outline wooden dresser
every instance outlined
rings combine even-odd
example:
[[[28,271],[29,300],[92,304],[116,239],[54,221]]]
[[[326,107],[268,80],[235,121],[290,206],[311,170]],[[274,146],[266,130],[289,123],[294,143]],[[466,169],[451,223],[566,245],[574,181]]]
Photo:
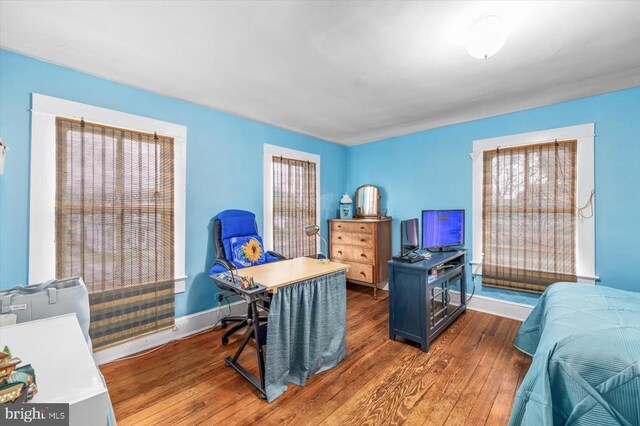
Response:
[[[379,284],[384,283],[388,280],[387,262],[392,257],[391,234],[391,218],[383,219],[352,219],[348,220],[336,219],[330,220],[330,260],[348,265],[347,280],[360,284],[367,284],[374,287],[374,298],[377,298],[377,289]]]

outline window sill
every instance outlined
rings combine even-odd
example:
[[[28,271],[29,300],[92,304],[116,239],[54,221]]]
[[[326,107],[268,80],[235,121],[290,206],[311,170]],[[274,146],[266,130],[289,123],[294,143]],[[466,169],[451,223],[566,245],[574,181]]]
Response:
[[[594,284],[595,282],[601,280],[599,276],[581,273],[576,274],[579,283]],[[482,276],[482,261],[473,260],[469,262],[472,267],[472,273],[478,276]]]
[[[186,290],[186,282],[187,276],[184,276],[180,277],[176,277],[175,280],[174,294],[184,293]]]

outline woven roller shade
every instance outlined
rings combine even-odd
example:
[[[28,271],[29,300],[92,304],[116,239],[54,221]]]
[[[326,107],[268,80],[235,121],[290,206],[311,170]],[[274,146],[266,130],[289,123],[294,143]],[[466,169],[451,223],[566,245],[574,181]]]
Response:
[[[88,288],[91,313],[90,333],[95,350],[136,337],[172,326],[174,322],[174,158],[172,138],[57,117],[56,169],[56,277],[82,276]]]
[[[273,168],[273,224],[274,250],[279,253],[289,258],[311,255],[317,253],[316,237],[307,237],[304,231],[304,226],[317,223],[316,200],[316,163],[298,160],[272,156]]]
[[[482,278],[483,286],[512,289],[539,293],[551,284],[560,281],[576,281],[576,211],[575,204],[576,182],[576,140],[571,140],[485,151],[483,159],[483,265]]]

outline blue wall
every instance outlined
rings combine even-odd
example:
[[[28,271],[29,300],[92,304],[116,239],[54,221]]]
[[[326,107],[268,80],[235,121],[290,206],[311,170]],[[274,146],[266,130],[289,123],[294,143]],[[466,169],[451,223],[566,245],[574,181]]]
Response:
[[[216,213],[228,208],[239,208],[254,211],[262,229],[263,189],[263,142],[319,154],[321,158],[321,206],[323,233],[327,238],[326,220],[337,215],[338,205],[346,179],[346,148],[314,138],[109,81],[0,49],[0,136],[10,148],[6,158],[5,174],[0,177],[0,289],[27,282],[28,268],[30,124],[31,93],[34,92],[181,124],[187,126],[186,269],[188,277],[187,291],[176,298],[176,312],[179,316],[214,307],[216,289],[206,274],[213,260],[209,222]]]
[[[469,155],[473,140],[594,122],[596,131],[595,145],[596,193],[596,272],[601,278],[601,284],[628,290],[640,291],[640,87],[626,90],[449,126],[349,148],[347,188],[351,190],[363,183],[371,183],[382,187],[382,203],[394,218],[393,231],[394,253],[399,249],[398,220],[419,217],[421,209],[464,208],[467,212],[466,246],[471,248],[472,166]],[[476,292],[483,295],[525,303],[534,303],[537,297],[523,293],[487,289]]]
[[[0,137],[10,146],[4,176],[0,176],[0,289],[27,281],[28,253],[30,107],[31,93],[35,92],[182,124],[188,127],[186,252],[187,292],[177,296],[176,311],[179,316],[214,307],[216,290],[206,275],[213,258],[210,231],[210,218],[225,208],[243,208],[257,212],[259,226],[262,222],[262,143],[270,143],[321,155],[321,202],[323,233],[327,237],[326,219],[337,216],[338,200],[346,187],[350,192],[363,182],[381,186],[384,206],[394,216],[393,235],[394,252],[398,249],[398,220],[419,216],[420,210],[434,208],[463,208],[471,213],[471,162],[469,158],[473,140],[593,122],[596,126],[596,271],[604,285],[639,291],[640,263],[640,88],[632,89],[445,127],[349,148],[102,79],[0,49]],[[478,294],[533,304],[537,297],[523,293],[480,289]],[[466,246],[471,247],[471,223],[467,220]]]

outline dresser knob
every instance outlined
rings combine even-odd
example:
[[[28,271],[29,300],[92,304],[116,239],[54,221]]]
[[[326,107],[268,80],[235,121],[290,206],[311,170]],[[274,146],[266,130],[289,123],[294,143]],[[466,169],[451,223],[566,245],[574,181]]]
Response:
[[[344,253],[343,252],[339,250],[338,253],[340,254]]]
[[[363,226],[362,225],[360,229],[363,230],[366,228]]]
[[[342,237],[340,236],[336,237],[340,240],[342,240]]]
[[[361,257],[366,258],[367,257],[366,254],[362,253],[361,256]]]
[[[361,242],[365,242],[366,240],[363,238],[360,239]]]
[[[366,276],[365,272],[360,272],[361,275],[365,277],[366,277]]]

